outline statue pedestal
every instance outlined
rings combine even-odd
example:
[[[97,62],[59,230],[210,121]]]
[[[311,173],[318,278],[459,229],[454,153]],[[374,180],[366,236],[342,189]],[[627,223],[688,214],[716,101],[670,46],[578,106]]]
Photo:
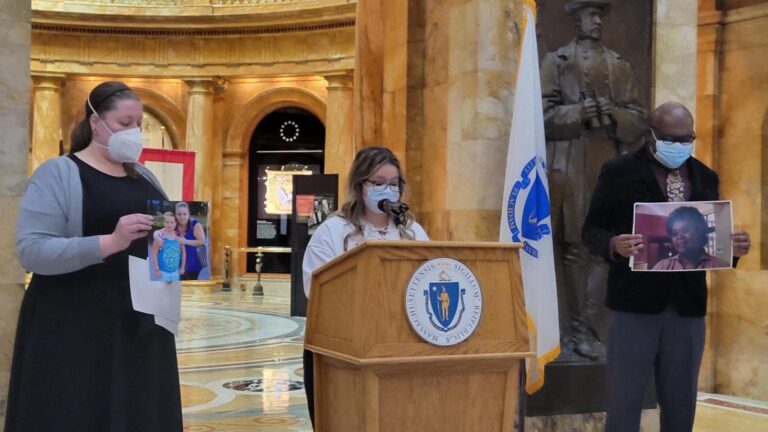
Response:
[[[525,422],[525,432],[594,432],[604,430],[605,412],[599,413],[573,414],[532,417],[526,417]],[[658,409],[643,409],[641,420],[640,432],[656,432],[660,431]]]
[[[606,400],[606,361],[591,361],[587,360],[565,361],[559,359],[545,366],[545,384],[539,391],[526,397],[526,431],[569,432],[602,430],[605,418]],[[649,384],[644,403],[644,423],[654,424],[656,429],[641,428],[642,431],[658,430],[658,421],[646,421],[645,417],[649,416],[653,419],[656,411],[655,387],[652,377],[649,377]]]

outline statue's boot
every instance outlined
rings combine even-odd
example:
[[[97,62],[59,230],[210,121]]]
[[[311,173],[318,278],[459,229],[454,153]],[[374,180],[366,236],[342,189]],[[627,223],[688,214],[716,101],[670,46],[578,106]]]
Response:
[[[592,360],[597,360],[601,358],[605,358],[605,349],[604,345],[591,335],[585,324],[586,323],[575,321],[573,324],[573,334],[572,341],[573,351],[580,356]]]

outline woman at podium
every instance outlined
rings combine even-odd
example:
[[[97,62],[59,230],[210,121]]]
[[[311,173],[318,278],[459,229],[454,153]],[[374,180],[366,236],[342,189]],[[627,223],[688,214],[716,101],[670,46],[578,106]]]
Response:
[[[380,147],[368,147],[357,153],[349,173],[346,198],[341,210],[327,219],[313,234],[306,249],[303,262],[303,280],[305,294],[309,297],[310,288],[313,271],[334,258],[368,240],[414,240],[425,241],[429,239],[425,231],[415,220],[414,216],[402,202],[406,189],[406,183],[397,158],[389,149]],[[305,388],[307,395],[310,418],[314,418],[312,355],[311,351],[305,350],[304,355]]]

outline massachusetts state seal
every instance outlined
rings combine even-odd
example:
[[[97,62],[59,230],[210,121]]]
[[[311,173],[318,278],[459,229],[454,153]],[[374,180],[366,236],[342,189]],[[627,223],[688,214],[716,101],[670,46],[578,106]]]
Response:
[[[415,271],[410,279],[406,290],[405,305],[410,324],[416,333],[427,342],[441,346],[449,346],[457,344],[468,338],[474,331],[479,323],[482,311],[482,294],[476,277],[468,267],[459,261],[449,258],[436,258],[426,262]]]

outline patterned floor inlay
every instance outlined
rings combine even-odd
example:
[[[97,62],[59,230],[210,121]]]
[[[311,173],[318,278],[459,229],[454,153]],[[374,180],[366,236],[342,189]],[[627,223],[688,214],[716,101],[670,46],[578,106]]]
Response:
[[[302,432],[311,431],[306,405],[301,358],[303,347],[304,318],[289,317],[288,282],[283,280],[265,282],[265,297],[255,297],[249,292],[236,290],[230,293],[192,294],[183,296],[182,319],[177,345],[185,426],[185,432],[293,431]]]

